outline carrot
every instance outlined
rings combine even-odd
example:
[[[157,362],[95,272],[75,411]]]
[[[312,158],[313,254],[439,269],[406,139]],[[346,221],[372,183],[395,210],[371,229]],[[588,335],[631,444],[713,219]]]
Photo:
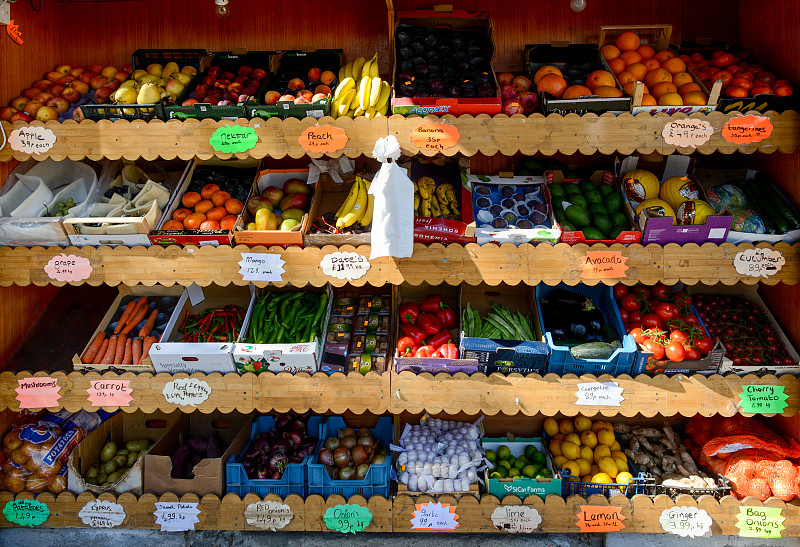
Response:
[[[136,365],[140,364],[142,356],[142,350],[143,344],[142,339],[138,338],[133,339],[132,346],[132,364]]]
[[[82,363],[91,363],[97,354],[100,348],[105,337],[105,333],[106,332],[102,331],[97,334],[95,338],[81,358]]]
[[[109,339],[104,339],[98,351],[93,360],[97,363],[101,362],[104,356],[106,351],[109,344]]]
[[[129,320],[128,324],[122,330],[121,334],[126,335],[132,331],[145,317],[149,306],[145,303],[144,305],[138,308],[133,312],[132,316]]]
[[[113,362],[115,364],[121,364],[124,356],[125,346],[127,338],[126,334],[120,334],[117,340],[117,345],[115,351]]]
[[[103,357],[99,362],[101,364],[113,364],[116,350],[117,342],[118,338],[117,335],[112,335],[108,340],[109,342],[108,347]]]
[[[132,347],[132,339],[128,338],[125,343],[124,354],[121,363],[125,365],[132,364],[132,354],[133,356]]]
[[[149,336],[144,340],[143,347],[142,356],[142,360],[149,356],[149,350],[156,341],[158,339],[154,336]]]
[[[147,296],[142,296],[135,301],[135,305],[126,319],[125,324],[124,322],[122,328],[126,327],[143,306],[146,307],[147,305]]]
[[[114,334],[119,334],[119,333],[125,325],[126,322],[137,305],[137,300],[131,300],[126,306],[122,314],[119,319],[117,324],[114,330]]]
[[[158,308],[155,308],[147,320],[145,324],[139,332],[139,337],[145,338],[149,335],[154,325],[159,312]]]

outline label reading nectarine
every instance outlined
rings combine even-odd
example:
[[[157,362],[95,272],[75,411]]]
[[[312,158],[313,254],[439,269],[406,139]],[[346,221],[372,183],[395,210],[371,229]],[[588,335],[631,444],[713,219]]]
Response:
[[[235,125],[227,125],[216,129],[208,141],[214,150],[227,153],[235,153],[248,151],[256,146],[259,139],[254,128]]]
[[[681,147],[697,147],[706,143],[712,135],[714,130],[710,123],[705,120],[691,119],[687,118],[668,122],[665,126],[662,133],[665,143],[675,145]]]
[[[458,129],[454,126],[445,124],[441,122],[424,122],[419,125],[411,132],[410,137],[412,145],[421,150],[439,152],[454,147],[458,143],[460,136]]]
[[[345,130],[341,128],[327,125],[315,125],[304,130],[298,140],[302,148],[308,152],[323,153],[335,152],[344,148],[348,140]]]
[[[745,116],[737,116],[731,119],[726,123],[721,132],[724,139],[729,142],[737,144],[750,144],[762,141],[770,136],[773,130],[773,126],[769,118],[762,116],[747,115]]]

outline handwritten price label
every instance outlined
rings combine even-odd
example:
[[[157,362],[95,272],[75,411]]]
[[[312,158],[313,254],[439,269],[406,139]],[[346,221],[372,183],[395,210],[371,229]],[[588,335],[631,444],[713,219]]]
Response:
[[[783,413],[787,404],[788,395],[784,393],[785,386],[767,385],[743,385],[743,392],[738,395],[742,400],[740,405],[742,412],[767,414],[772,413]]]
[[[667,123],[662,131],[662,135],[664,139],[665,143],[675,145],[681,147],[697,147],[706,143],[713,134],[714,130],[707,120],[688,119],[677,120]]]
[[[52,148],[56,141],[56,136],[51,130],[40,126],[30,126],[13,130],[9,136],[8,141],[12,149],[29,154],[43,154]]]
[[[92,500],[82,507],[78,515],[84,523],[94,528],[111,528],[121,525],[125,520],[127,515],[123,506],[114,502],[101,500]]]
[[[329,529],[345,533],[354,533],[364,530],[369,524],[372,521],[373,517],[368,508],[357,505],[347,504],[328,508],[323,516],[324,523]]]
[[[38,526],[45,522],[50,515],[48,506],[36,500],[20,499],[9,501],[4,507],[3,514],[8,522],[22,526],[26,526],[31,527]]]
[[[19,45],[23,45],[23,41],[19,25],[15,23],[12,18],[7,26],[7,34],[13,41]]]
[[[88,399],[94,407],[111,406],[130,406],[132,389],[129,380],[97,380],[95,381],[90,381],[91,386],[87,391],[88,395]]]
[[[320,263],[320,267],[324,274],[342,280],[347,279],[351,280],[358,279],[366,275],[371,266],[367,257],[354,252],[335,252],[324,256]]]
[[[348,141],[348,138],[344,129],[337,127],[325,125],[315,125],[304,130],[298,140],[299,143],[303,149],[309,152],[320,153],[325,153],[334,152],[343,149]]]
[[[198,516],[200,512],[197,507],[197,503],[171,502],[156,502],[155,507],[154,516],[156,516],[156,524],[161,525],[161,531],[189,531],[194,530],[195,524],[199,523]]]
[[[241,253],[242,259],[238,264],[240,267],[239,274],[243,275],[243,280],[254,281],[282,281],[282,274],[285,273],[283,266],[285,262],[279,254],[261,253]]]
[[[416,504],[413,518],[411,519],[412,529],[439,530],[453,530],[460,525],[457,521],[459,517],[455,512],[457,507],[444,503],[440,503],[429,502],[422,504]]]
[[[578,390],[576,394],[578,401],[574,404],[586,406],[620,406],[624,398],[622,394],[624,390],[620,388],[617,382],[590,382],[590,383],[577,384]]]
[[[57,379],[50,377],[32,377],[18,380],[18,386],[15,390],[18,394],[16,397],[20,404],[20,409],[56,407],[61,396],[59,393],[60,387],[57,382]]]
[[[421,150],[439,152],[456,146],[460,138],[459,130],[454,126],[445,124],[441,122],[424,122],[419,125],[411,132],[410,137],[412,145]]]
[[[626,271],[628,268],[625,264],[627,257],[623,257],[621,251],[587,251],[579,267],[582,271],[581,278],[586,279],[607,279],[624,278],[627,276]]]
[[[785,259],[781,252],[766,248],[754,248],[737,253],[733,263],[736,270],[740,275],[745,275],[755,277],[768,277],[777,273],[785,263]]]
[[[166,383],[162,391],[167,402],[181,406],[196,406],[201,404],[209,398],[212,390],[207,382],[193,378],[188,378],[184,379],[177,379]]]
[[[542,518],[536,509],[525,505],[517,506],[498,506],[493,512],[491,516],[492,522],[498,530],[504,531],[510,533],[530,533],[538,528],[542,521]]]
[[[769,538],[781,538],[781,531],[785,529],[783,523],[786,519],[781,514],[782,508],[740,506],[736,526],[740,530],[739,537],[746,537]]]
[[[245,510],[244,515],[249,525],[266,530],[276,530],[284,528],[293,519],[294,515],[292,509],[287,505],[279,502],[271,501],[262,501],[248,505]]]
[[[729,120],[723,128],[721,134],[726,141],[737,144],[749,144],[756,143],[768,138],[774,129],[769,118],[763,116],[747,115],[745,116],[737,116]]]
[[[708,535],[713,521],[705,510],[694,507],[674,507],[663,511],[659,519],[662,529],[666,532],[685,537],[702,537]]]
[[[87,258],[73,255],[66,255],[62,253],[50,259],[44,269],[50,278],[58,281],[67,282],[74,282],[83,280],[89,278],[93,270],[91,263]]]
[[[213,149],[217,151],[229,153],[245,152],[255,147],[258,141],[258,137],[254,128],[235,125],[229,125],[218,128],[210,137],[209,142]]]
[[[621,513],[622,509],[620,507],[604,506],[594,506],[580,505],[580,511],[577,515],[578,521],[576,524],[580,529],[581,532],[616,532],[621,530],[625,527],[622,521],[626,517]]]

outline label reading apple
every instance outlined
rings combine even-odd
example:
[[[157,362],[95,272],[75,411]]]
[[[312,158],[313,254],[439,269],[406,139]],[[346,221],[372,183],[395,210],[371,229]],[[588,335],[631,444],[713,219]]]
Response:
[[[348,141],[348,138],[344,129],[337,127],[326,125],[315,125],[304,130],[298,140],[299,143],[303,149],[309,152],[320,153],[328,153],[337,151],[343,149]]]
[[[40,126],[30,126],[13,130],[9,136],[8,141],[12,149],[21,152],[29,154],[43,154],[52,148],[56,141],[56,136],[51,130]]]

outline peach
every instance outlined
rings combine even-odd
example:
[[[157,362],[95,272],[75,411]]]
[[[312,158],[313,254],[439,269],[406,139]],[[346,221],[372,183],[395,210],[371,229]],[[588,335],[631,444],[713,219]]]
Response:
[[[314,93],[317,94],[322,94],[326,95],[331,94],[331,90],[329,86],[322,84],[324,85],[319,85],[315,87]]]
[[[295,90],[293,91],[301,90],[305,89],[305,85],[303,81],[299,78],[295,78],[289,81],[287,86],[289,90]]]
[[[301,90],[297,92],[297,97],[301,97],[309,101],[310,102],[313,96],[313,93],[309,90]]]
[[[321,74],[320,78],[320,82],[326,85],[330,85],[336,78],[336,74],[330,71],[326,71]]]
[[[250,74],[251,78],[259,80],[263,80],[267,75],[266,71],[262,69],[254,69]]]
[[[277,100],[282,101],[288,101],[293,102],[295,101],[295,97],[289,94],[284,94],[286,95],[283,95]]]
[[[267,91],[264,98],[264,103],[267,105],[272,105],[276,104],[281,97],[280,93],[276,91]]]
[[[319,68],[315,67],[312,68],[308,70],[308,80],[311,82],[319,82],[322,72]]]
[[[328,94],[319,93],[315,93],[317,94],[313,95],[311,99],[310,99],[312,103],[316,103],[325,99],[328,97]]]

